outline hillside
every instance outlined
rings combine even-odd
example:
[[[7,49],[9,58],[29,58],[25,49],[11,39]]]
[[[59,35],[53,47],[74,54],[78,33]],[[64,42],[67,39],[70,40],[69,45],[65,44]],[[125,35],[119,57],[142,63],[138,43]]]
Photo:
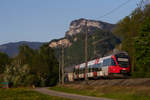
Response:
[[[40,47],[43,43],[41,42],[29,42],[25,41],[21,41],[19,42],[8,43],[6,44],[0,45],[0,52],[4,52],[4,53],[8,54],[9,57],[14,57],[18,54],[19,50],[18,51],[19,46],[25,44],[32,48],[33,49],[39,49]]]

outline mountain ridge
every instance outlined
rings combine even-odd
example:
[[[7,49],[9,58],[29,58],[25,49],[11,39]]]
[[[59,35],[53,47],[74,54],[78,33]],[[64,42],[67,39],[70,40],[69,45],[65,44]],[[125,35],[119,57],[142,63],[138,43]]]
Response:
[[[45,43],[46,42],[36,42],[24,41],[20,41],[18,42],[11,42],[0,45],[0,52],[2,52],[6,53],[9,57],[13,57],[17,56],[17,55],[19,51],[19,46],[23,45],[24,44],[29,46],[30,48],[35,49],[39,49],[41,45]]]

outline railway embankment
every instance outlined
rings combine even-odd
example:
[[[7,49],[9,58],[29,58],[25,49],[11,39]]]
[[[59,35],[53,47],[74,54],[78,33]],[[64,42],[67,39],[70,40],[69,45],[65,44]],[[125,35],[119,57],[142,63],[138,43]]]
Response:
[[[75,85],[81,85],[96,86],[150,86],[150,78],[131,78],[127,79],[105,79],[93,80],[89,80],[86,82],[82,80],[83,81],[79,81],[69,82],[65,84],[67,85],[72,85],[70,84]]]

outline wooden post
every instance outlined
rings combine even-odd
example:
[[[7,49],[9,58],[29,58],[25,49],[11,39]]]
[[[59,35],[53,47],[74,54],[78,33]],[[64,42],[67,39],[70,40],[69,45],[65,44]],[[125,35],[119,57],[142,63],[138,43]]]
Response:
[[[88,30],[87,23],[88,19],[85,23],[85,35],[86,33],[85,40],[85,80],[88,81],[88,75],[87,77],[88,69]]]
[[[62,80],[62,85],[64,85],[64,46],[62,44],[62,64],[61,62],[62,68],[62,79],[61,82]]]
[[[61,83],[61,56],[59,56],[59,86]]]
[[[93,45],[94,50],[93,55],[94,53],[94,57],[96,57],[96,44]]]

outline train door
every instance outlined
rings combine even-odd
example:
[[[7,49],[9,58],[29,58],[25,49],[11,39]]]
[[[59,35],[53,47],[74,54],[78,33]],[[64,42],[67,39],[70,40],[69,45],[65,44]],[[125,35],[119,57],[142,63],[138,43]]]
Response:
[[[103,76],[108,76],[109,73],[108,72],[109,65],[111,64],[111,58],[108,58],[103,60],[102,72]]]

